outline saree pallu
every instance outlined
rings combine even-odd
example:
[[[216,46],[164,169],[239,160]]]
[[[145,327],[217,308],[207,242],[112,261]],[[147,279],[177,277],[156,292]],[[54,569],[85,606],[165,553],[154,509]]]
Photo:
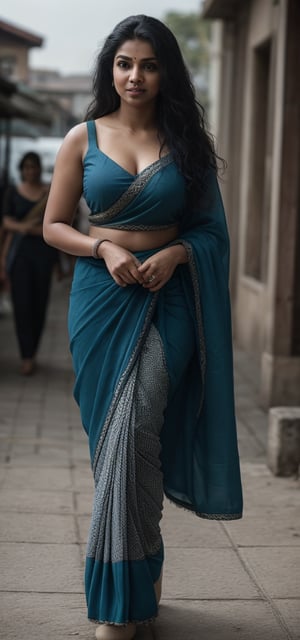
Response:
[[[209,519],[237,519],[242,515],[242,496],[234,410],[231,328],[228,288],[228,239],[223,207],[215,181],[210,190],[210,208],[190,214],[187,226],[181,225],[179,242],[185,244],[189,264],[178,266],[171,280],[158,292],[153,294],[137,284],[122,288],[115,283],[102,260],[79,258],[76,264],[70,299],[69,320],[70,343],[76,377],[74,395],[80,407],[82,422],[89,438],[90,452],[95,482],[95,495],[87,549],[85,584],[89,619],[116,624],[148,621],[158,615],[154,584],[160,576],[163,560],[163,544],[159,526],[165,494],[175,503]],[[135,253],[141,262],[156,251]]]

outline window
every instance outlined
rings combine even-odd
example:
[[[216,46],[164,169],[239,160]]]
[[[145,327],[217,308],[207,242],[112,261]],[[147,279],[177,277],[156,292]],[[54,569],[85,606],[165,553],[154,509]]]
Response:
[[[263,282],[266,276],[268,254],[269,230],[270,184],[270,173],[272,146],[272,141],[269,135],[271,114],[269,101],[270,91],[271,39],[254,49],[253,56],[252,112],[251,127],[251,142],[249,176],[248,210],[247,221],[245,274]]]
[[[0,75],[9,80],[14,78],[16,69],[16,57],[11,55],[6,55],[8,56],[4,56],[0,57]]]

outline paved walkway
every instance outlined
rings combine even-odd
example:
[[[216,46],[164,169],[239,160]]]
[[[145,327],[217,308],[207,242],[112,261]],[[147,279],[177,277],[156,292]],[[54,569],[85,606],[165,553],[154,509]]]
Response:
[[[93,640],[95,626],[87,621],[83,589],[83,574],[85,543],[92,501],[92,480],[86,438],[81,427],[77,408],[72,398],[73,379],[66,337],[66,314],[68,283],[64,282],[54,286],[47,328],[42,345],[39,368],[35,376],[27,379],[18,375],[18,360],[11,318],[0,318],[0,404],[1,465],[0,472],[0,590],[0,636],[2,640],[64,640],[75,637]],[[255,364],[237,350],[236,355],[236,397],[246,516],[242,520],[229,523],[207,522],[166,503],[163,522],[166,557],[163,596],[160,615],[155,625],[138,631],[138,640],[292,640],[300,637],[300,535],[299,516],[300,492],[297,480],[274,478],[265,466],[266,416],[258,407],[256,382],[258,378]]]

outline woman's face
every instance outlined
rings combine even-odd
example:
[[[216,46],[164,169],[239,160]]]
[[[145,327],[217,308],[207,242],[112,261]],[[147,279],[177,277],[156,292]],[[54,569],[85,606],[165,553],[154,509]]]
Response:
[[[125,41],[119,48],[116,53],[113,66],[113,80],[115,89],[121,100],[129,105],[140,106],[144,106],[156,100],[160,89],[160,72],[157,58],[150,43],[146,41],[138,39]]]
[[[21,171],[21,175],[24,182],[36,183],[40,181],[41,174],[41,170],[39,164],[33,160],[31,159],[26,159],[23,164]]]

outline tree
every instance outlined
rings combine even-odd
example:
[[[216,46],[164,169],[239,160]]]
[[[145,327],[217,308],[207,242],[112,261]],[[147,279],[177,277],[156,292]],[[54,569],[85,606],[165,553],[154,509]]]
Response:
[[[171,11],[165,14],[163,20],[169,27],[176,37],[180,47],[186,64],[191,74],[195,86],[198,99],[206,109],[208,105],[208,95],[210,44],[211,25],[209,21],[202,19],[198,13],[182,13]]]

